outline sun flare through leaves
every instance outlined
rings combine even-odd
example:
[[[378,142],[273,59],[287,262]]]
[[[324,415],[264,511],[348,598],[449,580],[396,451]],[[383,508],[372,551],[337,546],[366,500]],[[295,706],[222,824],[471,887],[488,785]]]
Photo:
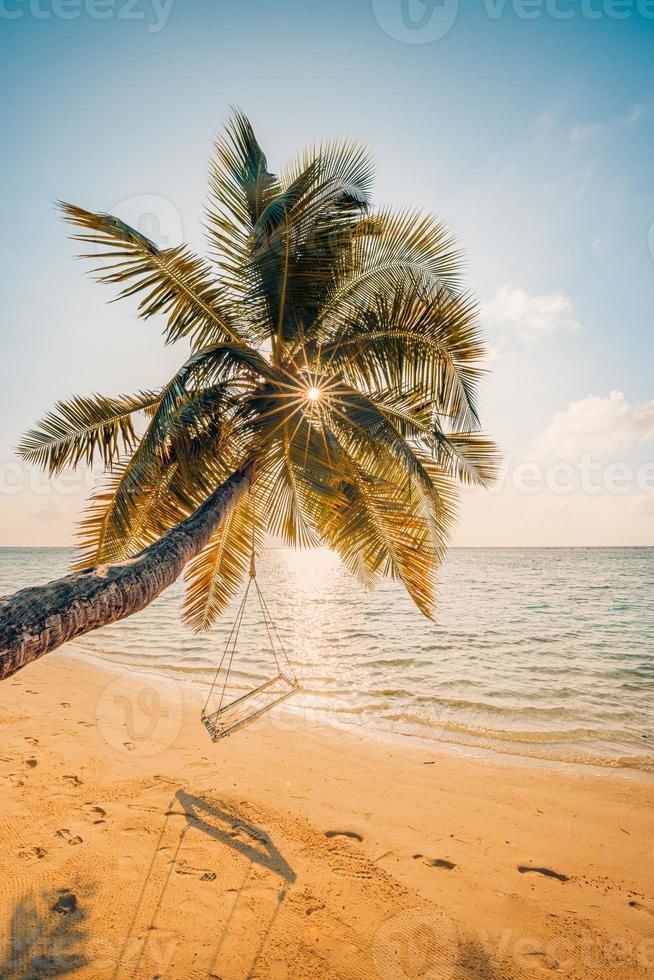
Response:
[[[310,148],[275,175],[246,116],[236,111],[216,144],[210,168],[210,197],[204,219],[211,259],[198,258],[182,243],[163,249],[115,217],[62,203],[63,216],[74,226],[98,281],[119,288],[118,297],[135,300],[142,319],[158,318],[167,343],[184,342],[189,352],[174,375],[157,390],[112,399],[97,395],[61,402],[20,444],[22,457],[55,473],[67,466],[102,463],[106,474],[81,525],[78,567],[130,558],[190,514],[236,469],[254,463],[251,492],[237,503],[204,549],[187,567],[186,619],[196,630],[210,627],[236,593],[247,571],[252,544],[259,550],[270,533],[295,546],[329,546],[367,586],[386,576],[399,578],[424,614],[434,615],[434,579],[454,521],[459,484],[491,482],[498,466],[495,445],[480,432],[477,399],[484,349],[478,331],[475,302],[461,285],[461,253],[443,221],[411,210],[374,209],[371,198],[373,168],[367,151],[355,142],[329,142]]]

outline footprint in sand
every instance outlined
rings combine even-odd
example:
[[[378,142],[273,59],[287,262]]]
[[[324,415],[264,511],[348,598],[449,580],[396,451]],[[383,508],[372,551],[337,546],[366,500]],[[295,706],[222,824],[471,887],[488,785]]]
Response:
[[[30,736],[25,736],[25,740],[30,744],[33,745],[37,745],[39,744],[39,740],[37,738]]]
[[[570,877],[545,867],[536,867],[520,865],[517,869],[519,873],[523,874],[528,873],[534,873],[563,882],[568,882]]]
[[[134,859],[130,856],[125,855],[118,859],[118,871],[125,875],[129,874],[131,875],[135,869],[135,864]]]
[[[69,845],[77,845],[83,843],[83,838],[78,835],[73,835],[68,828],[63,828],[56,831],[56,836],[60,837],[65,840],[66,840]]]
[[[26,759],[25,761],[27,766],[31,768],[35,768],[38,764],[38,760],[37,759],[32,757],[33,758]]]
[[[67,914],[74,913],[78,907],[78,901],[76,895],[67,889],[61,889],[59,897],[51,910],[63,914]]]
[[[328,838],[342,837],[354,840],[358,842],[363,842],[363,836],[355,831],[343,830],[330,830],[325,832],[325,837]]]
[[[64,775],[63,778],[68,781],[75,786],[81,786],[83,781],[76,775]]]
[[[429,867],[439,868],[447,870],[452,870],[456,868],[456,864],[445,859],[439,858],[430,858],[420,854],[413,854],[413,860],[419,860],[424,864]]]
[[[95,825],[105,823],[106,812],[102,807],[88,803],[83,806],[84,807],[84,808],[88,815],[92,818]]]
[[[65,708],[69,708],[70,707],[70,703],[68,702],[60,702],[61,706]]]
[[[39,860],[46,856],[46,851],[44,847],[34,846],[26,850],[18,851],[18,856],[22,859]]]

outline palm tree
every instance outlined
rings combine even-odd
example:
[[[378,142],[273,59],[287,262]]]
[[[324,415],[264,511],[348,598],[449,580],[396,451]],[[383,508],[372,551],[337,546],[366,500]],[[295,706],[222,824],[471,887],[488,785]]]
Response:
[[[329,545],[368,586],[387,575],[399,578],[424,614],[434,614],[434,580],[454,517],[458,482],[486,483],[493,478],[497,460],[494,444],[480,433],[476,397],[484,349],[478,333],[474,300],[461,289],[459,252],[447,228],[433,217],[411,211],[374,210],[370,203],[372,167],[366,151],[351,141],[314,146],[274,176],[248,120],[237,111],[215,146],[205,224],[212,262],[194,256],[185,244],[163,250],[115,217],[62,203],[63,215],[78,229],[73,237],[89,245],[98,280],[120,286],[119,297],[138,297],[141,317],[162,316],[167,343],[185,342],[189,356],[163,388],[120,397],[78,397],[59,403],[19,445],[20,456],[56,474],[66,467],[102,463],[108,479],[93,497],[80,529],[79,571],[46,587],[28,589],[0,601],[0,677],[65,641],[145,607],[188,566],[185,618],[194,629],[209,629],[240,586],[252,550],[268,531],[294,546]]]

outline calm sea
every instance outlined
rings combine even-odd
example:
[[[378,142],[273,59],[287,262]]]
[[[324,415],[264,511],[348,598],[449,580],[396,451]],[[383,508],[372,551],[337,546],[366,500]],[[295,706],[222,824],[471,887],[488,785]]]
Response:
[[[287,704],[288,710],[370,732],[383,731],[515,755],[654,771],[654,548],[488,549],[452,549],[439,577],[438,625],[430,623],[415,609],[398,584],[386,583],[372,594],[362,589],[328,551],[300,552],[266,548],[259,561],[259,578],[304,690]],[[210,634],[195,635],[179,624],[183,590],[177,584],[139,615],[82,638],[88,654],[114,664],[167,673],[185,684],[209,685],[233,618],[230,612]],[[0,549],[0,595],[65,573],[72,553],[65,549]],[[260,625],[250,609],[234,659],[233,678],[242,690],[272,673]]]

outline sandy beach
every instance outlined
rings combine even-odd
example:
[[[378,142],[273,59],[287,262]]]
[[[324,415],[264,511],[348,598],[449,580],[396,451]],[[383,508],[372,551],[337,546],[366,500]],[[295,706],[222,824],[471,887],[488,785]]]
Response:
[[[385,741],[313,726],[273,714],[238,735],[213,746],[198,721],[198,705],[185,689],[155,675],[127,675],[96,666],[65,649],[22,671],[2,686],[2,793],[1,847],[3,958],[0,976],[156,977],[285,978],[523,977],[549,973],[569,977],[641,977],[654,973],[654,888],[652,782],[645,776],[626,777],[603,770],[585,772],[441,754],[410,740]]]

